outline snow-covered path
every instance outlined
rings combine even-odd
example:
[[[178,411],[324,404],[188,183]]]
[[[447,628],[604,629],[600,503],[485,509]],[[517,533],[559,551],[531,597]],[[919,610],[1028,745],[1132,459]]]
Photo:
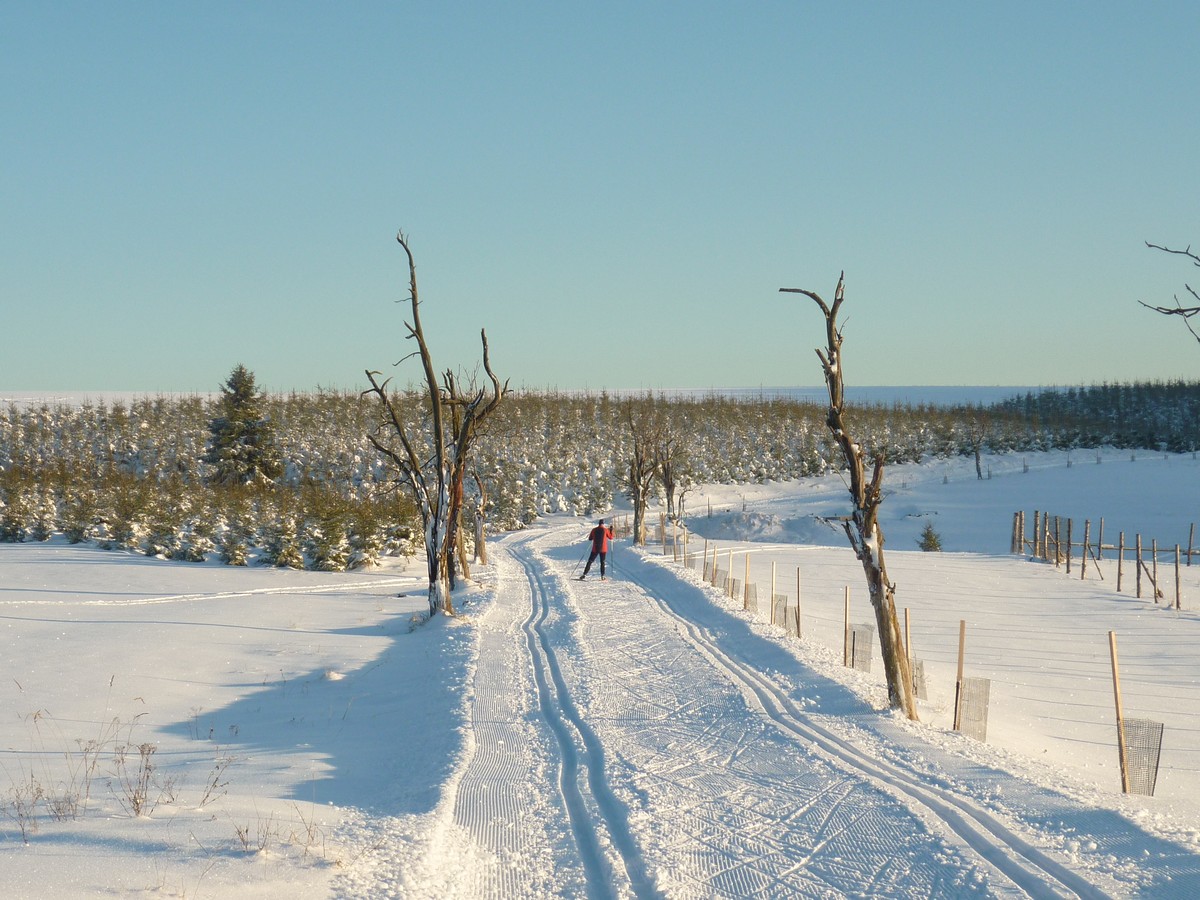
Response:
[[[480,648],[468,705],[467,751],[442,805],[438,839],[458,863],[437,865],[438,880],[406,884],[405,895],[663,897],[1193,896],[1199,882],[1192,855],[1138,830],[1116,813],[1089,807],[923,741],[919,732],[892,716],[881,716],[847,689],[806,666],[685,572],[623,547],[616,552],[616,578],[579,583],[569,578],[578,555],[577,526],[541,525],[497,542],[495,595],[479,617]],[[1160,867],[1149,872],[1131,859],[1130,845],[1152,849]],[[1062,851],[1064,831],[1087,852]]]

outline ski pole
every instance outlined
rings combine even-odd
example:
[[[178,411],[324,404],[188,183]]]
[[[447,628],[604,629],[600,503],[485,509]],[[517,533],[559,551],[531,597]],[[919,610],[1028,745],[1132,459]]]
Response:
[[[586,547],[581,556],[573,568],[570,577],[573,578],[586,557],[588,552]]]

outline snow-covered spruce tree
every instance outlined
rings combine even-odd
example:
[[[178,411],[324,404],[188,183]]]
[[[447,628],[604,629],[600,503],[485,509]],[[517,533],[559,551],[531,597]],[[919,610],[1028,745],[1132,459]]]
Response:
[[[262,530],[262,552],[258,559],[259,564],[285,568],[302,569],[306,566],[302,551],[296,517],[290,506],[279,510],[276,515]]]
[[[344,571],[347,567],[351,548],[347,537],[348,523],[352,513],[351,506],[331,489],[318,483],[303,486],[300,495],[304,521],[301,539],[305,557],[312,569],[323,571]]]
[[[223,527],[219,530],[215,543],[219,558],[222,563],[233,566],[247,566],[249,558],[249,529],[244,518],[236,514],[232,514],[224,520]]]
[[[386,526],[386,511],[383,504],[370,499],[365,499],[358,502],[349,512],[347,534],[349,552],[346,562],[346,569],[372,568],[376,566],[387,542]]]
[[[216,550],[214,521],[216,516],[215,512],[202,496],[185,499],[184,507],[185,513],[175,549],[171,558],[188,562],[205,562],[208,554]]]
[[[175,558],[184,521],[184,512],[177,493],[168,492],[166,500],[152,505],[147,517],[146,534],[142,550],[148,556],[169,559]],[[176,491],[181,489],[177,479],[173,479],[176,485]]]
[[[0,542],[13,543],[24,542],[32,519],[31,502],[33,483],[22,475],[21,471],[14,468],[0,472]]]
[[[844,272],[837,283],[833,304],[829,305],[817,294],[809,290],[780,288],[781,292],[799,293],[815,301],[824,315],[826,327],[826,347],[816,351],[823,368],[829,399],[826,424],[843,457],[849,472],[849,490],[853,505],[851,516],[842,521],[851,546],[863,567],[870,597],[875,613],[890,702],[893,708],[902,709],[909,719],[918,720],[911,673],[894,601],[895,585],[888,580],[884,559],[884,537],[878,522],[878,511],[883,499],[882,486],[885,458],[881,452],[875,453],[871,481],[865,479],[865,450],[848,431],[844,416],[844,374],[841,350],[842,334],[837,325],[837,316],[844,298]]]
[[[64,485],[57,525],[70,544],[78,544],[90,539],[95,531],[97,510],[96,490],[89,484],[80,483]]]
[[[145,533],[148,511],[154,502],[150,486],[146,481],[119,471],[114,467],[106,471],[99,484],[95,536],[102,550],[139,550]]]
[[[412,323],[406,323],[407,339],[416,340],[417,350],[409,356],[418,356],[422,366],[426,403],[419,428],[406,421],[401,408],[388,389],[390,378],[380,382],[376,371],[365,372],[372,388],[364,393],[376,396],[384,421],[368,438],[374,447],[396,466],[399,484],[408,490],[416,503],[423,526],[428,580],[428,600],[430,616],[440,610],[454,615],[451,596],[452,558],[456,546],[457,510],[461,508],[462,488],[470,452],[481,425],[497,408],[508,390],[506,381],[503,387],[491,369],[486,332],[481,330],[483,367],[492,387],[490,395],[482,389],[463,396],[451,371],[445,372],[444,387],[439,383],[420,320],[415,260],[402,231],[396,237],[407,258]]]
[[[210,436],[201,460],[213,468],[206,479],[210,484],[225,485],[275,482],[284,471],[281,457],[275,446],[274,427],[263,411],[264,395],[258,391],[253,373],[240,364],[235,367],[223,386],[220,401],[220,414],[209,421]]]
[[[923,529],[920,537],[917,542],[919,549],[926,552],[942,552],[941,538],[931,522],[926,522]]]

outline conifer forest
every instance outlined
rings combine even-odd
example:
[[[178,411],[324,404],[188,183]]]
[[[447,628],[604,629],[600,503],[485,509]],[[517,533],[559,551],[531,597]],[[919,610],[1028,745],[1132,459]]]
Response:
[[[420,533],[413,504],[367,436],[379,433],[378,408],[357,393],[332,391],[283,394],[256,394],[251,373],[236,370],[219,396],[143,396],[129,401],[9,406],[0,415],[0,541],[46,541],[52,536],[171,559],[282,566],[334,571],[374,565],[382,555],[410,555],[419,549]],[[483,515],[489,532],[518,529],[545,513],[588,515],[605,512],[625,492],[633,422],[650,429],[650,438],[671,465],[672,509],[684,510],[690,484],[783,481],[826,473],[842,464],[825,426],[825,406],[786,399],[652,394],[584,394],[516,391],[504,402],[477,441],[464,516]],[[1043,390],[989,406],[942,407],[866,405],[848,407],[847,416],[865,443],[895,464],[948,456],[1110,446],[1185,453],[1200,448],[1200,382],[1160,382]],[[416,421],[422,414],[421,399],[410,391],[400,405]],[[474,528],[462,529],[469,550]]]

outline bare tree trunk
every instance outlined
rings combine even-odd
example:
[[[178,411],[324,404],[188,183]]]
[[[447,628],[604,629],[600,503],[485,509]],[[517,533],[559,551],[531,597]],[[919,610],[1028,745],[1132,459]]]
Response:
[[[888,689],[890,706],[902,709],[911,720],[918,720],[910,667],[895,606],[893,584],[888,580],[883,553],[884,539],[877,517],[882,498],[882,484],[885,461],[881,453],[875,456],[871,480],[866,482],[864,450],[848,432],[844,418],[844,377],[841,353],[842,336],[836,321],[844,296],[844,272],[837,285],[833,305],[829,305],[816,293],[801,289],[779,289],[784,292],[800,293],[815,301],[826,318],[827,347],[816,351],[821,360],[829,396],[829,406],[826,423],[849,469],[849,488],[853,504],[852,515],[843,521],[844,529],[865,573],[870,599],[875,612]]]
[[[366,371],[372,390],[386,412],[388,431],[401,443],[398,451],[372,434],[369,441],[398,467],[401,482],[410,489],[422,518],[429,588],[428,601],[431,616],[440,610],[453,615],[452,588],[466,464],[474,437],[484,419],[495,409],[507,391],[507,382],[502,386],[491,369],[486,333],[481,331],[484,369],[493,385],[490,398],[482,389],[469,396],[462,396],[452,373],[445,373],[445,388],[440,387],[420,319],[415,260],[402,231],[396,238],[407,256],[412,324],[406,323],[408,338],[416,341],[418,350],[409,356],[419,356],[425,380],[427,437],[433,456],[426,458],[425,449],[410,433],[388,390],[389,379],[379,383],[376,372]],[[447,411],[452,419],[448,435],[445,419]]]
[[[644,546],[646,537],[645,515],[656,469],[653,451],[654,441],[654,426],[648,413],[638,416],[634,414],[632,404],[627,404],[624,411],[626,422],[633,439],[632,454],[626,476],[626,489],[632,505],[634,514],[633,531],[634,542]]]
[[[489,347],[485,330],[481,330],[483,367],[491,386],[490,397],[484,389],[469,388],[474,392],[468,397],[460,391],[459,382],[449,370],[444,375],[444,402],[451,411],[453,427],[451,446],[453,450],[450,471],[450,504],[449,526],[452,536],[447,546],[447,565],[450,575],[450,585],[454,587],[453,549],[461,543],[458,539],[460,533],[467,465],[471,449],[480,430],[508,392],[508,382],[501,384],[491,367]],[[463,566],[464,578],[468,577],[465,558],[460,551],[459,556]]]
[[[464,529],[460,526],[457,531],[457,543],[456,550],[458,562],[462,575],[464,581],[471,581],[470,567],[465,548],[465,540]]]
[[[487,493],[483,483],[476,471],[473,476],[478,488],[479,498],[475,513],[475,556],[481,565],[488,566],[485,530],[485,524],[487,504]]]

